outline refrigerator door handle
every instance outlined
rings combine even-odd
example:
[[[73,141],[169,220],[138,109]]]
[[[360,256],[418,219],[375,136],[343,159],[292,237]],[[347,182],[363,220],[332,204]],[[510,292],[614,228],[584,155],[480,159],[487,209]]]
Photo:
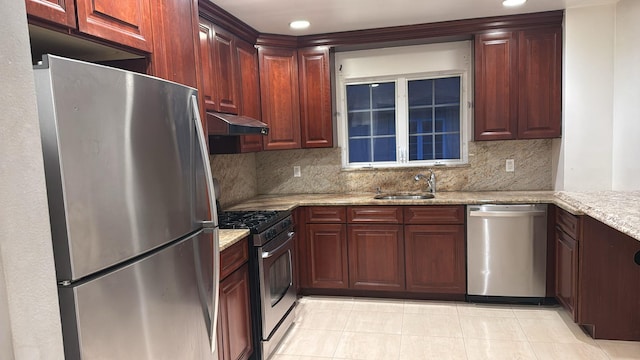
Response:
[[[205,172],[211,220],[202,222],[202,225],[206,232],[213,232],[214,236],[213,252],[214,259],[213,268],[213,307],[208,324],[210,324],[210,343],[212,354],[216,351],[217,336],[216,336],[219,299],[220,257],[219,242],[217,234],[217,217],[215,197],[213,185],[213,180],[206,143],[206,139],[200,116],[197,97],[192,94],[191,99],[197,138]]]

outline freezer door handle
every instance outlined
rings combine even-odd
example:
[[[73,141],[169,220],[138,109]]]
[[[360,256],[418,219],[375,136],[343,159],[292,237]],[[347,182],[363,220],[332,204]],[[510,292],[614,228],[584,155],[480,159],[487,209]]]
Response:
[[[544,211],[470,211],[469,214],[470,217],[521,217],[538,216],[542,216],[547,213]]]
[[[219,241],[217,234],[217,217],[215,197],[212,174],[210,164],[208,160],[208,151],[206,145],[206,139],[200,116],[198,105],[198,101],[196,95],[191,95],[192,108],[196,131],[197,139],[199,146],[205,173],[211,220],[201,222],[204,229],[214,233],[213,256],[214,254],[213,268],[213,307],[209,322],[210,326],[209,335],[210,333],[210,342],[212,353],[216,352],[217,337],[216,336],[219,299],[220,258]]]

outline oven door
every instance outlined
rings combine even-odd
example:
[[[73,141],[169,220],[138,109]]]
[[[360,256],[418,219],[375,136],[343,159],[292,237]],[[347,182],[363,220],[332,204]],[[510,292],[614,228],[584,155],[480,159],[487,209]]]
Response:
[[[258,257],[260,276],[260,288],[262,315],[262,339],[267,341],[279,322],[283,319],[295,303],[296,299],[296,293],[293,275],[293,249],[295,233],[289,229],[283,232],[274,239],[270,241],[266,244],[258,248]]]

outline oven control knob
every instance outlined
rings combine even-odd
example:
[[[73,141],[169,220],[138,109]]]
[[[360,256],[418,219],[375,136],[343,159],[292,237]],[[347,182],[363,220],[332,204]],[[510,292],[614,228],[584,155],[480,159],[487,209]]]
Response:
[[[283,222],[283,228],[287,228],[287,227],[291,226],[292,222],[291,219],[285,219]]]
[[[275,229],[271,229],[267,231],[266,236],[267,239],[271,239],[275,237],[277,234],[277,230]]]

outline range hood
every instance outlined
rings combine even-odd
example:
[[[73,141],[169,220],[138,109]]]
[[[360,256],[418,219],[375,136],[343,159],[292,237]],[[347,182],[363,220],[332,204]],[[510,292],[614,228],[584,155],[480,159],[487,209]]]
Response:
[[[215,112],[207,112],[206,114],[208,127],[208,135],[252,135],[254,134],[267,135],[269,131],[268,125],[255,119],[249,117]]]

